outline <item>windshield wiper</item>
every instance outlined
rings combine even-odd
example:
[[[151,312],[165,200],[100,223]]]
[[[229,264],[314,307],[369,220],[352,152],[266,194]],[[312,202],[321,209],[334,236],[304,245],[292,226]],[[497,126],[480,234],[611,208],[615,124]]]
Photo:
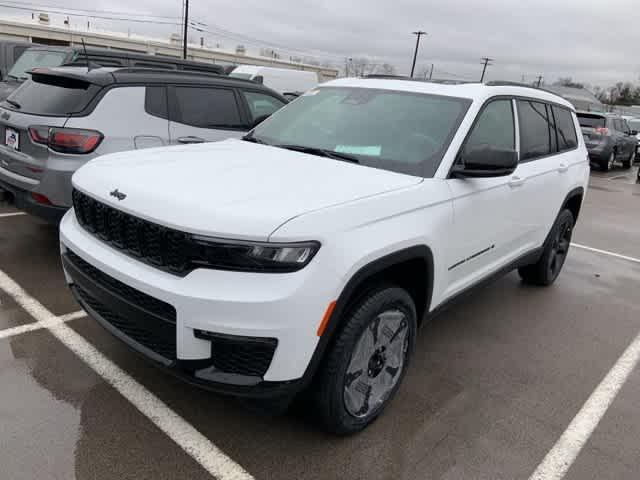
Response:
[[[21,109],[21,105],[17,102],[13,100],[7,99],[5,99],[6,102],[18,109]]]
[[[247,134],[241,138],[242,140],[250,142],[259,144],[268,145],[268,143],[250,134]]]
[[[20,78],[14,75],[10,74],[9,74],[6,76],[10,79],[15,80],[17,81],[21,79]]]
[[[346,153],[338,152],[329,149],[325,149],[314,147],[300,145],[282,144],[280,145],[273,145],[277,147],[309,154],[326,157],[337,160],[347,161],[352,163],[359,164],[360,162],[357,157]]]

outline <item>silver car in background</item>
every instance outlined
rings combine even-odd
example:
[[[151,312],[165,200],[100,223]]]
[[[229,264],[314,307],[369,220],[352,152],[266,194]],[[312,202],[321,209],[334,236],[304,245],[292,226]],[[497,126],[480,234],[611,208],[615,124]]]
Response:
[[[71,177],[76,170],[94,157],[113,152],[175,144],[187,144],[241,137],[255,125],[287,103],[286,99],[274,91],[253,82],[218,75],[139,68],[100,68],[87,71],[87,67],[63,67],[32,70],[31,79],[24,83],[8,98],[0,104],[0,188],[9,192],[18,208],[54,223],[58,221],[72,204]]]

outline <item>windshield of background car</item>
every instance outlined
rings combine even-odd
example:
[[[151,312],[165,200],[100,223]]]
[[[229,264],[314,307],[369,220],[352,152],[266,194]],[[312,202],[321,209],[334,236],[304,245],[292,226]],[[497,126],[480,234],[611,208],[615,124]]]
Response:
[[[308,92],[261,124],[254,129],[253,136],[259,140],[272,145],[293,145],[316,148],[351,155],[363,165],[418,176],[433,177],[452,139],[472,100],[445,96],[377,89],[344,87],[321,87]]]
[[[581,127],[596,128],[605,127],[605,118],[601,116],[593,115],[578,114],[579,123]]]
[[[640,119],[631,119],[627,121],[628,124],[632,130],[640,131]]]
[[[17,79],[23,80],[27,78],[27,72],[34,68],[43,67],[53,67],[60,66],[64,61],[66,56],[66,52],[55,51],[35,50],[30,50],[25,51],[18,59],[8,73],[8,76]]]

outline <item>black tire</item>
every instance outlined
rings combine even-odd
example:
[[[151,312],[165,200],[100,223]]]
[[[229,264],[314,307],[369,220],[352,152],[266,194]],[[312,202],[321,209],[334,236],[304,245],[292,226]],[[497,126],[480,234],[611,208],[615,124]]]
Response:
[[[405,375],[414,349],[417,326],[415,305],[410,295],[403,289],[392,286],[383,286],[373,290],[361,298],[351,309],[347,310],[340,329],[326,354],[315,381],[313,395],[320,420],[327,431],[343,435],[360,431],[376,419],[393,398]],[[388,340],[390,357],[392,347],[396,355],[391,359],[397,361],[401,358],[400,368],[392,368],[390,359],[388,365],[377,366],[374,356],[369,357],[367,365],[368,371],[364,373],[362,368],[353,372],[347,371],[354,361],[359,361],[353,355],[358,346],[357,358],[366,358],[362,344],[364,337],[370,333],[372,337],[372,349]],[[397,328],[393,336],[389,336],[388,329],[380,328],[381,323],[386,322],[383,315],[399,314],[404,316],[392,325]],[[360,411],[353,413],[353,392],[360,392],[362,396],[362,405]],[[369,399],[376,398],[377,394],[371,394],[374,387],[378,394],[381,388],[385,391],[376,405],[369,405]],[[390,382],[396,382],[391,386],[378,384],[387,382],[388,377]],[[380,367],[377,374],[372,370],[372,360],[375,367]],[[398,342],[399,337],[403,346],[391,342]],[[359,372],[357,377],[352,376]]]
[[[602,171],[607,172],[613,169],[614,164],[616,157],[615,151],[612,151],[608,158],[601,162],[600,165]]]
[[[574,218],[572,213],[567,209],[563,209],[557,218],[545,242],[543,252],[537,263],[518,268],[518,272],[525,283],[542,286],[549,286],[556,280],[563,266],[570,247],[571,239],[574,223]]]
[[[630,169],[634,163],[636,155],[635,146],[634,149],[627,160],[623,161],[623,167],[626,169]]]

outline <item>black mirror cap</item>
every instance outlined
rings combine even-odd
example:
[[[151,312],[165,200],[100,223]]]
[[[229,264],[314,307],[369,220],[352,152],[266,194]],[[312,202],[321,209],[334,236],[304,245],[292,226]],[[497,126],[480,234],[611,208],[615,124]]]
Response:
[[[253,80],[255,83],[263,85],[262,84],[264,83],[264,79],[262,75],[258,75],[253,78]]]
[[[464,153],[460,156],[458,161],[452,170],[452,176],[459,178],[480,178],[506,176],[512,174],[516,169],[518,165],[518,153],[514,150],[499,149],[488,146],[484,146]]]
[[[633,136],[637,136],[638,134],[638,130],[631,130],[631,135]]]

